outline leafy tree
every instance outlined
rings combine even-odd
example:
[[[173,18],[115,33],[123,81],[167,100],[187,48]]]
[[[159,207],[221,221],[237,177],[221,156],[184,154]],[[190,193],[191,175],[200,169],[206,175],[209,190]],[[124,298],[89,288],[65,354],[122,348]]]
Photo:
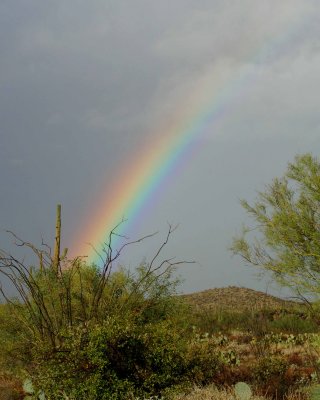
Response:
[[[289,287],[301,297],[311,296],[320,298],[320,161],[310,154],[296,156],[294,162],[289,164],[283,177],[274,179],[271,184],[267,185],[264,191],[258,192],[256,201],[252,204],[242,199],[241,204],[256,224],[253,228],[244,227],[242,234],[234,239],[231,249],[233,253],[241,256],[250,264],[271,272],[276,281],[282,285]]]

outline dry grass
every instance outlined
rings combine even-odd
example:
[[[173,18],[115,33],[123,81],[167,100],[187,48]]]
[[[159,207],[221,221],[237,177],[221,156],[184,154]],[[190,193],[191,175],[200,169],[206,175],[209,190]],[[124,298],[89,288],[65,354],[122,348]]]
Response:
[[[195,388],[191,393],[179,395],[178,396],[173,399],[175,400],[234,400],[234,393],[230,390],[218,390],[216,387],[212,386],[208,386],[210,387],[200,388]],[[253,396],[251,400],[264,400],[264,398],[262,397]]]
[[[235,400],[235,396],[232,389],[226,390],[219,390],[213,386],[202,388],[195,388],[191,393],[178,395],[173,400]],[[287,395],[286,400],[306,400],[308,399],[307,395],[298,392],[294,392]],[[251,400],[267,400],[267,397],[257,396],[252,396]]]
[[[0,374],[0,400],[17,400],[22,399],[24,398],[23,391],[21,386],[21,382],[16,378],[3,373],[4,374]]]

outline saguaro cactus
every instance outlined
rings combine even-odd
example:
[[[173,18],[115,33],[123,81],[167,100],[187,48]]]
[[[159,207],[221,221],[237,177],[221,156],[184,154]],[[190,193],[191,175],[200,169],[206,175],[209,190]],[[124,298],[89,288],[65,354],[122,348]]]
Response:
[[[61,232],[61,204],[57,204],[56,224],[56,228],[55,245],[54,258],[53,263],[53,267],[58,275],[60,260],[60,252]]]

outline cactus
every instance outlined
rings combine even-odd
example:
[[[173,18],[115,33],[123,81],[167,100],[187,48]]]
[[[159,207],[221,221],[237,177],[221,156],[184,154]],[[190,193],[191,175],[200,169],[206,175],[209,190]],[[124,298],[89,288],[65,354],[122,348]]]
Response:
[[[57,275],[58,275],[59,271],[60,259],[60,252],[61,232],[61,206],[59,203],[57,206],[56,225],[56,229],[55,246],[53,264],[53,266]]]
[[[236,397],[239,400],[250,400],[250,399],[252,396],[252,391],[249,385],[244,382],[239,382],[235,385],[234,389]]]
[[[26,394],[34,394],[34,389],[32,383],[32,381],[28,378],[24,380],[23,385],[23,389]]]
[[[23,389],[26,394],[26,395],[24,398],[24,400],[28,400],[35,399],[35,393],[32,382],[28,377],[23,383]],[[46,400],[45,395],[43,391],[39,391],[36,398],[39,400]]]

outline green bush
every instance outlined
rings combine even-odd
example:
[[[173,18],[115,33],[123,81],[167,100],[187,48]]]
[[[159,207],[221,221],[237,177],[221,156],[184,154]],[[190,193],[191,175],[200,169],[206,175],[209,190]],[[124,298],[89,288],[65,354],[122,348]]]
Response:
[[[49,273],[38,273],[37,280],[41,295],[53,325],[45,333],[54,335],[52,340],[47,340],[39,334],[40,330],[26,343],[25,336],[20,337],[22,348],[27,344],[28,361],[24,365],[37,391],[43,391],[49,399],[62,399],[66,396],[71,399],[130,399],[134,396],[153,396],[174,391],[175,387],[188,382],[190,376],[189,372],[197,362],[191,358],[188,363],[185,358],[190,341],[186,327],[186,319],[180,316],[186,315],[187,308],[179,297],[173,295],[177,282],[172,280],[169,272],[158,277],[148,272],[148,266],[142,265],[133,275],[122,269],[110,275],[101,298],[101,304],[94,317],[85,321],[85,316],[90,314],[90,297],[96,281],[95,275],[100,273],[95,267],[83,265],[75,271],[68,270],[59,278]],[[69,294],[73,325],[64,324],[63,304],[60,303],[59,290],[64,281],[69,281]],[[24,314],[28,315],[28,310],[19,305]],[[10,332],[7,332],[9,338],[13,339]]]
[[[282,358],[274,356],[267,356],[260,359],[254,367],[253,370],[253,378],[257,385],[260,389],[262,393],[267,394],[271,396],[280,396],[280,399],[290,389],[286,382],[285,376],[288,366],[285,360]]]
[[[198,310],[194,311],[190,317],[190,324],[196,326],[202,333],[206,332],[211,335],[220,332],[229,332],[235,329],[243,329],[247,330],[248,326],[252,319],[251,312],[233,312],[228,310],[218,309],[207,310]]]
[[[160,395],[169,388],[180,385],[186,375],[188,368],[184,355],[187,349],[187,341],[183,336],[183,332],[178,330],[170,321],[164,321],[154,324],[140,325],[133,319],[119,319],[110,318],[102,325],[98,325],[89,329],[80,329],[65,334],[63,347],[52,355],[44,348],[36,350],[37,363],[32,372],[34,383],[37,388],[43,390],[49,398],[62,399],[63,394],[76,399],[129,399],[135,396],[145,396]]]
[[[161,396],[193,384],[207,384],[212,382],[224,362],[214,340],[200,341],[195,335],[189,338],[184,327],[179,327],[175,320],[170,318],[156,323],[142,324],[140,320],[132,316],[127,318],[109,317],[104,323],[86,329],[82,327],[65,334],[63,346],[55,353],[50,352],[49,348],[38,348],[34,358],[35,362],[32,374],[35,387],[44,391],[49,398],[56,399],[63,399],[65,395],[72,399],[84,399],[93,400],[146,398],[153,396]]]
[[[280,318],[271,322],[270,325],[271,330],[278,332],[283,332],[295,334],[304,333],[313,333],[319,331],[319,327],[315,322],[310,319],[303,319],[297,315],[293,314],[289,314],[283,316]]]
[[[225,365],[225,361],[223,358],[216,342],[213,338],[203,339],[197,335],[190,340],[185,356],[187,367],[186,373],[189,381],[199,385],[205,385],[213,382],[215,377],[221,368]]]
[[[24,366],[30,359],[30,332],[21,329],[22,324],[18,317],[19,317],[12,305],[6,304],[0,304],[0,372],[6,373],[10,375],[19,375]],[[24,307],[15,300],[14,304],[22,308]]]
[[[101,273],[95,266],[87,266],[83,263],[64,271],[58,276],[50,269],[33,272],[30,276],[34,296],[28,297],[28,305],[12,300],[0,307],[0,340],[1,348],[0,367],[12,370],[20,374],[29,376],[37,390],[43,390],[48,398],[57,399],[67,395],[71,398],[88,399],[130,398],[131,394],[150,394],[157,393],[176,384],[184,366],[183,361],[184,323],[179,323],[177,317],[183,313],[184,307],[179,299],[173,295],[177,282],[171,279],[172,271],[168,270],[158,275],[149,270],[147,265],[140,266],[134,274],[122,269],[110,275],[103,289],[100,302],[92,314],[92,308],[94,292]]]

